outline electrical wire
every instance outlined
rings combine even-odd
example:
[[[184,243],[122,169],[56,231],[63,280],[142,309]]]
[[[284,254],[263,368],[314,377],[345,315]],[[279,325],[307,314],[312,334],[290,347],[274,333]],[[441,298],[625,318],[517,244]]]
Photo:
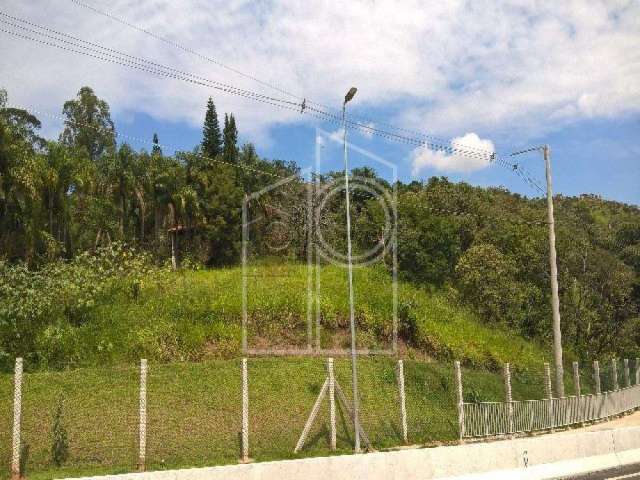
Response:
[[[0,19],[1,22],[67,45],[62,45],[4,29],[0,31],[17,37],[108,62],[135,69],[163,77],[176,79],[199,85],[217,89],[221,91],[293,111],[298,111],[301,105],[290,101],[271,97],[247,90],[241,89],[172,68],[93,43],[85,41],[76,37],[14,17],[0,11],[0,15],[71,40],[60,38],[5,20]],[[369,134],[379,136],[394,141],[420,147],[426,147],[436,151],[443,151],[451,155],[460,155],[473,158],[480,158],[489,162],[494,162],[504,167],[512,170],[527,183],[542,192],[542,189],[532,177],[516,164],[511,163],[493,153],[488,155],[450,145],[443,145],[380,130],[351,120],[346,120],[347,127]],[[300,111],[318,119],[341,125],[342,121],[338,116],[316,108],[310,106]]]
[[[229,66],[218,60],[200,53],[180,43],[173,41],[146,28],[141,27],[130,22],[123,18],[116,15],[97,8],[79,0],[69,0],[74,4],[78,6],[110,19],[171,46],[178,49],[244,77],[264,86],[296,99],[321,107],[334,115],[340,115],[334,108],[312,100],[306,97],[289,92],[276,85],[264,81],[256,77]],[[463,147],[467,150],[479,152],[490,155],[493,153],[491,150],[468,146],[458,142],[451,142],[445,139],[414,130],[404,128],[381,122],[358,115],[351,114],[351,117],[359,119],[365,124],[372,123],[376,125],[381,125],[391,129],[403,132],[410,135],[416,135],[425,139],[440,143],[444,142],[449,143]]]

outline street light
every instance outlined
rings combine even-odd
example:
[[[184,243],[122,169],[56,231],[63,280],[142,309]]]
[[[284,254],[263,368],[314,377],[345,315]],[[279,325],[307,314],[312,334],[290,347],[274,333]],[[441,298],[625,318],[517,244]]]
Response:
[[[354,449],[356,453],[360,451],[360,434],[359,411],[358,386],[357,379],[357,354],[354,303],[353,278],[351,233],[350,203],[349,182],[349,173],[347,153],[346,104],[354,97],[357,91],[356,87],[352,87],[345,96],[342,111],[343,137],[344,167],[347,229],[347,247],[348,279],[350,320],[351,342],[352,375],[353,402],[354,422]]]
[[[550,279],[552,296],[551,301],[553,324],[553,348],[555,368],[556,392],[559,398],[564,398],[563,365],[563,357],[561,331],[561,322],[559,305],[558,278],[556,251],[556,242],[551,170],[550,155],[550,149],[548,145],[538,146],[512,153],[511,157],[535,151],[542,151],[545,164],[547,211],[547,216],[549,247]]]
[[[549,145],[543,146],[543,155],[545,163],[545,169],[547,189],[547,201],[549,248],[550,276],[552,295],[553,336],[554,350],[554,360],[556,368],[556,389],[558,397],[564,397],[563,366],[563,358],[561,334],[561,323],[559,305],[558,282],[558,274],[557,270],[555,229],[552,182]]]

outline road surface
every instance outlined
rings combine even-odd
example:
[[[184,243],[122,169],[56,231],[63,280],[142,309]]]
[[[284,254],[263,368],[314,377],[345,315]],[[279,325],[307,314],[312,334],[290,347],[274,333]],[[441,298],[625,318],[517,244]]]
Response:
[[[574,476],[564,477],[557,480],[640,480],[640,464],[635,464],[633,465],[607,470]]]

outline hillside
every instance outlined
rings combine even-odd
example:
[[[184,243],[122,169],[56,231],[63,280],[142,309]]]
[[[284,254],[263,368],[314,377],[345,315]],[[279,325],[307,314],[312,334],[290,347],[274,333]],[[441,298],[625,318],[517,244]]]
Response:
[[[207,270],[170,272],[162,269],[138,272],[132,277],[84,279],[79,267],[73,270],[81,284],[69,286],[68,273],[49,273],[49,287],[25,288],[13,306],[36,303],[30,296],[44,303],[43,289],[49,296],[49,303],[37,307],[44,312],[44,329],[29,351],[27,344],[22,354],[32,368],[42,367],[59,368],[136,362],[141,357],[164,362],[238,357],[240,352],[242,305],[240,267]],[[508,360],[523,369],[538,368],[544,360],[546,352],[534,342],[525,340],[511,330],[486,325],[471,311],[458,303],[453,292],[438,290],[431,292],[409,283],[400,281],[398,307],[400,344],[407,356],[448,361],[459,359],[469,366],[495,368]],[[271,347],[304,346],[306,341],[308,272],[304,264],[264,263],[250,269],[248,285],[249,346]],[[384,268],[368,267],[355,270],[356,312],[359,347],[390,348],[392,329],[392,293],[390,277]],[[348,348],[348,302],[345,270],[334,266],[323,266],[321,273],[322,348]],[[92,263],[87,275],[92,272],[105,270]],[[10,301],[5,307],[13,308]]]

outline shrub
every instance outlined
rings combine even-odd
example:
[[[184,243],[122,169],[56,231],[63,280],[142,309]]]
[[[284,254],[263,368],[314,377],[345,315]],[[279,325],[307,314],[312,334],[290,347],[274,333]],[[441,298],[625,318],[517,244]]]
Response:
[[[67,432],[63,420],[63,399],[61,396],[58,400],[55,413],[53,418],[52,435],[51,460],[56,466],[60,467],[67,461],[69,454],[69,445]]]

